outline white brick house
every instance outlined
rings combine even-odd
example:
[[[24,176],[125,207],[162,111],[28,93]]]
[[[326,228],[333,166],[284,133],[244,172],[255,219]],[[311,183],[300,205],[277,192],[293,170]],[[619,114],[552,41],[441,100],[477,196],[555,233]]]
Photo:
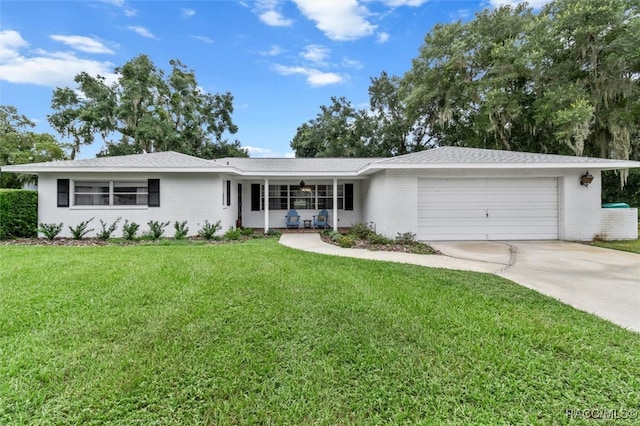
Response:
[[[392,237],[398,233],[413,232],[423,241],[452,240],[532,240],[537,239],[590,240],[597,236],[612,239],[637,239],[637,209],[601,209],[601,170],[640,168],[640,162],[452,147],[444,147],[391,158],[228,158],[209,161],[172,152],[5,166],[3,172],[38,174],[39,222],[73,225],[93,217],[110,223],[119,217],[144,225],[149,221],[187,221],[191,234],[195,234],[205,221],[221,222],[223,231],[238,225],[263,229],[284,228],[286,211],[295,208],[303,220],[309,220],[321,209],[329,210],[329,224],[334,228],[347,227],[356,222],[371,223],[379,233]],[[594,177],[589,184],[583,180],[586,175]]]

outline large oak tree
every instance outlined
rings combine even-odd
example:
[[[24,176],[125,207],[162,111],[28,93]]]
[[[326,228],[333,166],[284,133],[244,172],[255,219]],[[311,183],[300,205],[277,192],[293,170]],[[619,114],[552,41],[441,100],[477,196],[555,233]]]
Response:
[[[230,93],[214,94],[204,92],[198,85],[194,71],[189,69],[178,60],[170,60],[171,72],[167,75],[144,54],[115,69],[116,81],[110,84],[103,76],[92,76],[84,72],[75,76],[76,88],[58,88],[54,91],[51,105],[54,112],[47,118],[52,127],[62,135],[73,140],[71,158],[75,157],[81,146],[93,143],[96,135],[100,135],[106,145],[100,155],[117,155],[171,150],[204,158],[212,158],[228,156],[247,156],[247,152],[241,148],[239,141],[229,142],[224,136],[237,133],[237,127],[232,121],[233,97]]]

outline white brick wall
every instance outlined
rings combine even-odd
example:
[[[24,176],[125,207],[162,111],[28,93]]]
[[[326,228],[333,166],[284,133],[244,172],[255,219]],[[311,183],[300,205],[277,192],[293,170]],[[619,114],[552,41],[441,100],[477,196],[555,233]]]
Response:
[[[601,215],[600,237],[609,240],[625,240],[629,239],[634,240],[638,238],[638,208],[602,208]]]
[[[38,192],[39,196],[39,223],[64,223],[63,231],[59,236],[70,237],[69,227],[94,217],[89,227],[97,231],[101,229],[99,220],[101,219],[109,224],[121,216],[121,222],[114,236],[122,236],[122,224],[127,220],[141,224],[140,232],[148,230],[147,223],[151,220],[172,222],[165,230],[165,236],[174,236],[173,222],[188,220],[189,235],[196,235],[206,220],[214,223],[223,218],[219,176],[211,174],[147,174],[143,175],[128,173],[69,173],[61,175],[43,174],[39,176]],[[73,194],[70,194],[71,207],[57,207],[57,178],[76,180],[145,180],[149,178],[160,178],[160,207],[137,206],[133,207],[113,207],[73,206]],[[95,231],[87,235],[94,236]]]

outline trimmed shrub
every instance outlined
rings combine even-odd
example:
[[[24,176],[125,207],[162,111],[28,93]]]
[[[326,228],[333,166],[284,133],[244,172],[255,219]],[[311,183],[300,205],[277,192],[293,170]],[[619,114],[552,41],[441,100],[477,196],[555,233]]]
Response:
[[[70,226],[69,225],[69,229],[72,234],[73,239],[80,240],[90,232],[94,231],[94,229],[87,229],[88,225],[94,218],[93,217],[88,220],[80,222],[79,224],[74,227]]]
[[[47,224],[41,223],[38,229],[38,231],[44,235],[46,239],[51,240],[55,239],[61,231],[63,227],[63,223],[55,224]]]
[[[108,240],[116,229],[117,229],[117,225],[121,219],[121,217],[118,217],[112,224],[107,227],[107,224],[101,219],[100,218],[100,222],[102,230],[97,233],[97,238],[104,241]]]
[[[338,241],[338,245],[343,248],[349,248],[353,247],[354,243],[353,239],[349,236],[347,235],[343,235]]]
[[[185,239],[188,233],[189,228],[185,225],[187,225],[187,220],[181,222],[175,221],[174,226],[175,232],[174,237],[176,240],[180,240]]]
[[[221,228],[221,221],[219,221],[214,224],[209,223],[208,220],[205,220],[203,228],[198,231],[198,235],[207,240],[215,239],[217,231]]]
[[[239,240],[242,235],[242,231],[238,228],[231,228],[224,234],[225,239],[230,240]]]
[[[243,236],[245,236],[252,237],[254,234],[254,229],[252,228],[238,228],[240,229]]]
[[[23,238],[32,238],[37,236],[38,222],[38,195],[36,191],[27,190],[5,189],[0,189],[0,239]]]
[[[158,240],[164,234],[164,230],[170,223],[169,221],[165,222],[161,222],[152,220],[147,223],[149,230],[145,235],[149,238],[153,240]]]
[[[416,236],[416,234],[410,232],[406,232],[404,233],[398,233],[398,234],[395,239],[395,243],[405,245],[412,245],[417,243]]]
[[[356,222],[350,227],[349,232],[350,235],[357,239],[368,239],[370,235],[374,234],[370,227],[366,224],[362,222]]]
[[[125,222],[123,226],[123,238],[128,241],[131,241],[136,239],[136,234],[140,227],[140,225],[134,222],[130,222],[126,219]]]
[[[380,245],[389,245],[393,243],[394,242],[390,239],[382,235],[375,233],[371,233],[368,238],[368,240],[371,244]]]

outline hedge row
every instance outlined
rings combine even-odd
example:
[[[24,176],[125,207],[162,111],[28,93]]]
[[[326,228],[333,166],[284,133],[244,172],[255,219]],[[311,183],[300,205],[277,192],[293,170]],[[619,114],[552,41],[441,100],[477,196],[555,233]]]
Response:
[[[23,238],[31,238],[37,236],[38,220],[38,196],[36,191],[11,189],[0,189],[0,239]]]

